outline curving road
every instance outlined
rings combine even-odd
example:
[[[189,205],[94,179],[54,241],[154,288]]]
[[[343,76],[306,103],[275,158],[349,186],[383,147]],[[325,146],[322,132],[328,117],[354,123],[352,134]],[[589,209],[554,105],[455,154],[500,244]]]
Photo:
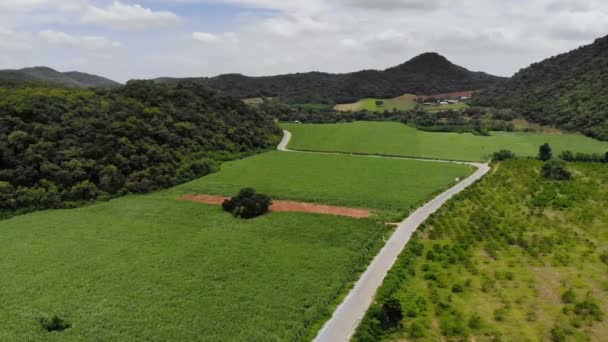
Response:
[[[477,172],[435,198],[409,215],[405,220],[400,223],[391,237],[356,283],[342,303],[337,307],[332,316],[318,333],[314,341],[321,342],[332,342],[349,341],[355,332],[356,328],[374,299],[377,290],[382,283],[387,273],[391,268],[417,228],[431,215],[450,199],[486,175],[490,170],[489,164],[420,159],[416,159],[423,161],[465,164],[477,167]],[[300,152],[287,149],[292,136],[291,132],[285,130],[283,138],[277,149],[286,152]],[[377,158],[415,159],[417,158],[407,158],[372,156],[367,156]],[[309,154],[318,152],[305,152]],[[328,154],[339,154],[337,153],[324,153]]]

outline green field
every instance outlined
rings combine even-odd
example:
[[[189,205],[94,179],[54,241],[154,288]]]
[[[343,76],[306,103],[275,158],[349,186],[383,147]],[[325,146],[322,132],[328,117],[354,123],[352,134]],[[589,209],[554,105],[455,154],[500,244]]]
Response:
[[[370,219],[357,219],[300,213],[273,213],[248,221],[233,218],[219,207],[175,200],[183,193],[213,193],[231,195],[244,186],[252,186],[275,197],[393,210],[405,211],[469,172],[465,166],[361,157],[272,152],[224,164],[221,172],[172,189],[144,196],[130,196],[78,209],[36,212],[0,222],[0,299],[1,341],[28,341],[33,340],[74,341],[78,340],[121,341],[199,340],[212,341],[275,341],[296,340],[314,335],[344,293],[391,233],[391,229]],[[47,333],[37,325],[37,318],[58,315],[68,320],[73,327],[60,333]]]
[[[472,170],[467,166],[408,160],[375,158],[343,155],[331,155],[300,153],[270,152],[242,160],[225,163],[220,172],[194,181],[171,190],[176,196],[180,194],[205,194],[232,195],[244,186],[252,186],[261,192],[266,193],[277,199],[292,199],[329,204],[404,212],[419,204],[433,194],[454,184],[456,179],[468,175]]]
[[[438,341],[442,340],[497,341],[608,341],[608,278],[608,164],[567,164],[574,177],[571,181],[559,182],[542,180],[538,174],[542,163],[531,160],[513,160],[498,164],[492,174],[449,202],[416,233],[379,290],[377,299],[359,328],[355,341],[404,340]],[[384,330],[377,322],[381,304],[390,299],[399,299],[405,317],[398,328]]]
[[[468,133],[440,133],[424,132],[400,123],[388,122],[355,122],[340,124],[280,124],[283,128],[293,132],[293,140],[288,147],[299,150],[334,151],[371,154],[379,154],[453,160],[471,160],[480,161],[487,160],[492,153],[502,149],[508,149],[520,156],[536,156],[539,146],[545,143],[550,143],[556,155],[565,150],[571,150],[576,152],[597,153],[608,153],[608,142],[603,142],[579,135],[557,134],[523,133],[493,132],[491,136],[478,136]]]
[[[415,100],[418,96],[410,94],[406,94],[404,95],[390,99],[368,98],[363,99],[354,103],[336,105],[335,108],[338,111],[349,112],[366,110],[372,112],[380,112],[397,110],[400,111],[408,111],[413,109],[418,105]],[[457,104],[430,106],[421,106],[422,109],[430,112],[434,112],[448,110],[457,110],[464,109],[468,107],[466,103],[457,103]],[[378,101],[382,101],[382,105],[378,105]]]

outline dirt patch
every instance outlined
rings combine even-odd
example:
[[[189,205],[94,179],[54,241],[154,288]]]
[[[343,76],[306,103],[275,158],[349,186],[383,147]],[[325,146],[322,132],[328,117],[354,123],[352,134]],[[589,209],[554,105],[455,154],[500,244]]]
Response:
[[[357,101],[359,102],[344,104],[339,104],[334,107],[334,108],[336,111],[345,112],[352,112],[357,111],[361,109],[361,101]]]
[[[357,218],[366,218],[370,217],[371,213],[369,210],[334,206],[322,205],[310,203],[287,201],[274,201],[270,209],[271,212],[298,212],[324,214]],[[207,204],[219,205],[229,197],[227,197],[204,195],[186,195],[179,198],[178,200],[195,202]]]

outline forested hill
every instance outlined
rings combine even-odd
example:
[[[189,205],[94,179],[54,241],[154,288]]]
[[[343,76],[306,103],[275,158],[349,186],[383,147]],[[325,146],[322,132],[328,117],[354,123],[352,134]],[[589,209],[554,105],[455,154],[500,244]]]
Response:
[[[455,65],[439,54],[433,53],[425,53],[401,65],[381,71],[375,70],[368,70],[343,74],[334,74],[314,72],[262,77],[250,77],[238,74],[230,74],[209,78],[201,78],[197,79],[223,91],[227,94],[240,99],[256,97],[280,97],[287,102],[298,103],[326,103],[330,102],[341,103],[352,102],[366,97],[391,98],[399,96],[405,93],[422,94],[442,93],[481,89],[499,82],[501,78],[479,72],[472,72],[462,67]],[[162,78],[158,82],[174,82],[178,79]]]
[[[552,125],[571,130],[581,131],[590,136],[603,140],[608,140],[608,36],[596,40],[593,44],[581,47],[570,52],[553,57],[522,70],[509,79],[489,88],[474,98],[474,104],[502,108],[512,108],[521,115],[535,122],[547,125]]]
[[[95,87],[108,88],[117,87],[121,85],[120,83],[98,76],[75,71],[69,72],[59,72],[53,69],[46,67],[33,67],[16,70],[0,70],[0,85],[5,86],[38,85],[43,85],[64,87],[81,88]]]
[[[160,84],[150,81],[134,81],[114,90],[51,88],[0,88],[0,217],[22,210],[70,207],[82,202],[131,192],[142,193],[167,187],[205,175],[216,168],[218,161],[230,159],[267,148],[277,143],[280,131],[271,118],[200,83]]]

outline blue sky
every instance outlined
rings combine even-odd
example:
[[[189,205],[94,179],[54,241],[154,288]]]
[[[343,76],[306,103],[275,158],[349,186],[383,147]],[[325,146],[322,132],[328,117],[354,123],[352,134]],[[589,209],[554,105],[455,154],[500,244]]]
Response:
[[[164,76],[209,76],[232,72],[256,75],[311,71],[343,72],[373,68],[381,69],[402,63],[423,52],[434,51],[467,68],[508,76],[531,63],[591,42],[596,38],[608,34],[608,2],[597,0],[451,0],[142,0],[0,0],[0,69],[45,65],[62,71],[77,70],[102,75],[123,82],[133,78],[150,78]]]

